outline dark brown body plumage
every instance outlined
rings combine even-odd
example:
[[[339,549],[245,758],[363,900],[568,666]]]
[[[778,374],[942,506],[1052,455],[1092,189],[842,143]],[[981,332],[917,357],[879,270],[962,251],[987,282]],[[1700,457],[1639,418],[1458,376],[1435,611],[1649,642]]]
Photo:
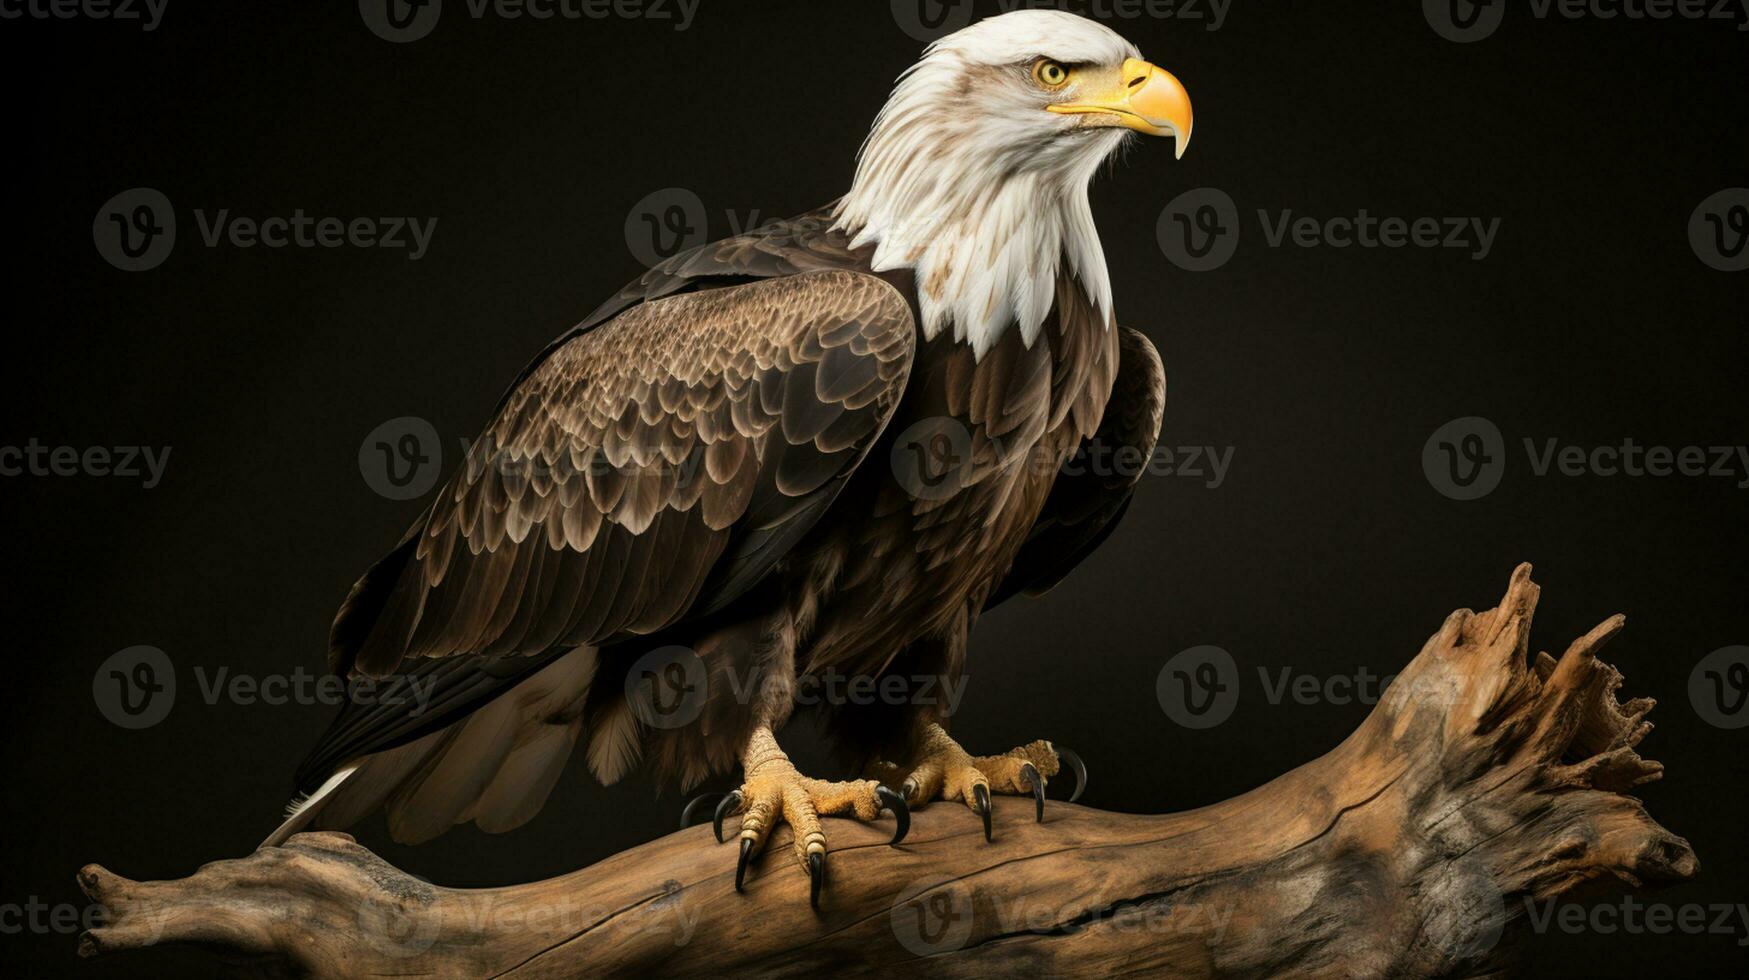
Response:
[[[551,788],[549,772],[501,790],[490,773],[445,773],[444,758],[469,739],[469,715],[558,671],[568,650],[586,644],[596,652],[564,682],[577,691],[538,689],[524,735],[500,736],[485,758],[506,767],[533,745],[586,743],[596,775],[612,780],[637,762],[688,783],[731,768],[754,725],[788,718],[795,677],[824,671],[874,679],[890,673],[958,678],[972,625],[983,610],[1017,592],[1048,589],[1105,537],[1127,503],[1136,474],[1061,473],[1061,464],[1091,442],[1152,451],[1165,395],[1159,359],[1143,336],[1105,323],[1073,279],[1060,279],[1052,316],[1030,350],[1012,329],[981,359],[949,336],[923,340],[910,273],[875,274],[823,210],[681,255],[650,271],[545,350],[510,388],[480,444],[397,548],[355,585],[333,628],[331,667],[354,676],[413,672],[436,683],[433,705],[418,718],[385,706],[349,705],[298,774],[308,792],[341,764],[372,757],[391,786],[365,802],[403,807],[442,782],[455,821],[493,810],[493,793],[539,797],[495,810],[526,820]],[[676,644],[696,650],[709,672],[708,700],[696,722],[673,729],[640,725],[625,708],[627,669],[651,648]],[[829,713],[835,731],[856,755],[895,751],[940,710],[940,703],[839,706]],[[922,439],[944,440],[952,456],[919,484],[906,456],[929,451]]]

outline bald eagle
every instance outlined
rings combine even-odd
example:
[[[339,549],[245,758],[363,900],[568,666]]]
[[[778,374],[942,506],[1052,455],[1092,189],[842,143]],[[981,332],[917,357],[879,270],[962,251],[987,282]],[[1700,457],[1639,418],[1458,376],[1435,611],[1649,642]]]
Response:
[[[942,698],[826,698],[827,730],[873,777],[832,783],[800,774],[776,741],[806,681],[828,675],[864,679],[960,677],[979,613],[1013,596],[1047,590],[1106,538],[1126,509],[1137,475],[1068,471],[1061,464],[1092,446],[1153,451],[1166,388],[1159,356],[1143,334],[1116,326],[1107,268],[1086,194],[1095,171],[1132,134],[1174,137],[1181,156],[1193,124],[1184,86],[1109,28],[1064,12],[1027,10],[990,18],[934,43],[899,80],[866,139],[849,193],[828,207],[680,254],[650,270],[540,352],[513,382],[466,459],[392,551],[359,578],[332,624],[329,666],[354,681],[399,677],[430,691],[422,703],[352,697],[297,773],[299,796],[269,845],[305,828],[344,827],[384,807],[395,839],[417,843],[470,820],[492,833],[518,827],[538,812],[577,747],[604,785],[640,769],[690,785],[741,766],[743,783],[718,806],[715,823],[740,815],[738,882],[778,822],[788,823],[817,904],[827,855],[822,815],[871,821],[890,811],[901,837],[911,808],[939,799],[963,802],[990,826],[990,793],[1042,795],[1064,760],[1047,740],[991,756],[973,756],[948,736]]]

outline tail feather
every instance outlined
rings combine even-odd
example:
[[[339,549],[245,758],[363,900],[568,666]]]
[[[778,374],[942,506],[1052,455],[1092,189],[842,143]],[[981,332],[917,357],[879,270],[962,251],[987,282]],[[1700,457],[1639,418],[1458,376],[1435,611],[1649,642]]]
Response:
[[[330,829],[346,828],[361,822],[386,805],[390,797],[421,765],[424,761],[444,744],[447,729],[423,737],[409,744],[367,756],[354,769],[355,775],[338,788],[322,805],[320,826]]]
[[[589,767],[599,781],[605,785],[611,785],[625,776],[636,767],[642,755],[642,726],[626,701],[621,698],[612,701],[597,715],[591,727],[587,753]]]
[[[388,806],[389,828],[394,839],[403,843],[421,843],[439,835],[466,819],[466,814],[483,793],[514,746],[519,734],[518,718],[508,698],[501,698],[446,731],[447,738],[441,750],[428,756],[419,770],[395,792]]]
[[[317,789],[310,794],[294,798],[287,806],[284,822],[259,846],[264,848],[281,845],[294,834],[304,830],[311,822],[330,796],[340,788],[354,772],[357,767],[345,767],[334,774]]]
[[[549,726],[513,750],[474,807],[471,818],[485,832],[498,833],[514,829],[528,822],[539,810],[560,778],[581,732],[581,718],[567,726]]]
[[[533,818],[550,795],[583,730],[583,709],[597,665],[595,649],[579,646],[460,720],[408,743],[350,761],[305,799],[294,802],[286,821],[263,846],[278,844],[304,829],[341,829],[386,806],[391,836],[400,843],[418,843],[434,838],[458,823],[475,822],[489,833],[513,829]]]

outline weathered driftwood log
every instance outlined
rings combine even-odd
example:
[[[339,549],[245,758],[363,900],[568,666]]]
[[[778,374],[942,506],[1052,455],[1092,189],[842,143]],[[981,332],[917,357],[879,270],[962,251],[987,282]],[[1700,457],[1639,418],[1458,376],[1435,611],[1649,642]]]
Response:
[[[962,807],[939,805],[919,811],[907,842],[889,849],[890,826],[835,822],[829,881],[816,914],[781,831],[740,895],[733,890],[734,842],[718,846],[705,826],[674,834],[558,879],[508,888],[450,891],[399,872],[343,834],[309,834],[243,859],[212,863],[181,881],[133,882],[91,865],[79,883],[113,915],[81,940],[86,955],[172,942],[210,945],[264,973],[323,976],[558,977],[632,975],[892,976],[923,956],[929,976],[1160,974],[1178,976],[1476,976],[1500,971],[1528,906],[1594,883],[1640,887],[1689,879],[1698,866],[1688,842],[1663,830],[1626,791],[1662,773],[1636,753],[1652,701],[1616,702],[1621,676],[1595,653],[1624,623],[1615,616],[1574,643],[1561,658],[1528,657],[1528,632],[1539,589],[1521,566],[1498,610],[1452,613],[1354,734],[1328,754],[1240,797],[1190,813],[1127,816],[1053,803],[1043,824],[1033,824],[1030,799],[1000,800],[1002,834],[990,845]]]

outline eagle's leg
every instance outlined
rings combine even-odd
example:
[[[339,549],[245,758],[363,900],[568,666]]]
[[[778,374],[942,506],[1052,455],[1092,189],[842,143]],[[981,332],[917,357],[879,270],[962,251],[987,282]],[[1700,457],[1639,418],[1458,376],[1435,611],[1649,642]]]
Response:
[[[721,818],[736,812],[742,816],[735,888],[740,892],[750,858],[761,851],[777,822],[790,823],[795,857],[811,878],[810,901],[817,908],[825,869],[826,841],[820,818],[824,816],[849,816],[866,823],[875,820],[883,809],[892,809],[898,825],[892,843],[897,844],[908,830],[909,814],[905,800],[899,794],[874,780],[831,782],[801,775],[779,746],[769,726],[760,725],[750,737],[743,757],[744,783],[719,805],[716,818],[718,836],[721,840]]]
[[[877,761],[868,774],[902,784],[901,788],[909,804],[920,807],[935,799],[959,800],[983,819],[986,840],[993,839],[990,794],[1032,795],[1037,802],[1037,819],[1043,822],[1044,790],[1049,778],[1061,771],[1063,761],[1069,761],[1078,776],[1076,796],[1085,780],[1084,771],[1074,754],[1054,747],[1049,741],[1039,740],[993,756],[973,756],[952,739],[939,724],[930,723],[923,729],[915,761],[907,767]]]

